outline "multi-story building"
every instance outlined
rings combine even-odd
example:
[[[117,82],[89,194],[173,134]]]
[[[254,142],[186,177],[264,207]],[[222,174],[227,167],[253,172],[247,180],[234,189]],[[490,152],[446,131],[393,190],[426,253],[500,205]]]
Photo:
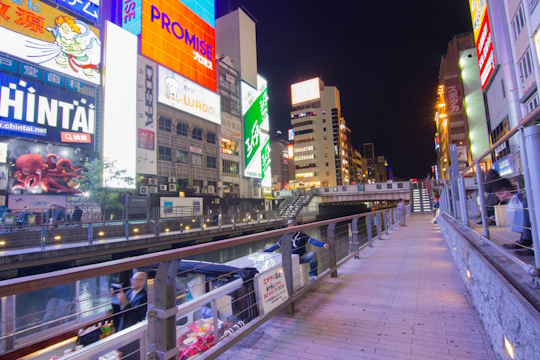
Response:
[[[287,187],[291,179],[289,171],[289,147],[291,144],[286,135],[278,131],[278,133],[272,135],[270,140],[272,177],[272,190],[281,190]]]
[[[385,157],[383,156],[378,156],[376,159],[376,164],[375,162],[376,170],[376,182],[387,182],[389,179],[388,167],[388,163]]]
[[[354,152],[352,142],[352,136],[350,128],[346,126],[345,129],[346,144],[347,152],[347,160],[346,175],[346,179],[345,184],[353,184],[355,183],[354,178],[354,169],[353,162]]]
[[[354,149],[353,148],[352,173],[352,178],[354,182],[354,184],[359,184],[364,183],[365,175],[363,171],[364,168],[363,163],[365,161],[358,150]]]
[[[316,78],[292,85],[292,103],[291,122],[294,132],[294,156],[296,185],[305,187],[320,186],[332,186],[344,184],[347,167],[344,166],[344,161],[348,162],[348,153],[347,149],[345,123],[341,116],[340,96],[338,88],[331,86],[325,86],[320,78]]]
[[[478,62],[476,50],[474,46],[474,34],[471,32],[455,36],[448,44],[447,54],[442,57],[439,73],[439,85],[435,120],[437,124],[437,131],[439,144],[438,159],[439,178],[448,178],[451,159],[449,148],[452,143],[457,147],[457,163],[456,169],[463,170],[474,160],[483,160],[478,158],[489,148],[489,142],[485,108],[482,92],[481,78],[478,69]],[[469,173],[473,177],[474,169]]]
[[[364,154],[364,158],[366,162],[366,167],[364,168],[365,182],[368,183],[372,183],[376,182],[376,173],[374,143],[363,143]]]

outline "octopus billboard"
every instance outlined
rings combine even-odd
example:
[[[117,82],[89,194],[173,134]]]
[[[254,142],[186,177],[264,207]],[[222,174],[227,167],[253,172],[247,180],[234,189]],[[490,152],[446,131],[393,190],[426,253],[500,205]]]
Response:
[[[93,159],[94,154],[83,151],[79,148],[74,148],[36,143],[24,141],[13,141],[8,144],[8,190],[13,194],[83,194],[79,189],[79,180],[83,178],[82,174],[85,163]]]

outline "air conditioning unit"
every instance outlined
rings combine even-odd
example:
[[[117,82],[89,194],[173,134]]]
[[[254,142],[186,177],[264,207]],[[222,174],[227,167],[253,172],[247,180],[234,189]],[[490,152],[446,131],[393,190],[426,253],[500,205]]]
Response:
[[[147,195],[149,192],[149,187],[147,186],[141,186],[139,190],[139,193],[142,195]]]
[[[150,186],[149,189],[150,189],[150,193],[153,194],[157,194],[158,192],[158,187],[156,186]]]
[[[168,190],[174,192],[177,190],[177,185],[175,184],[170,183],[168,186]]]
[[[200,187],[198,186],[193,186],[194,193],[200,193]]]
[[[163,185],[159,185],[159,190],[162,191],[168,191],[168,185],[161,184]]]
[[[209,185],[208,188],[208,193],[213,193],[211,194],[215,193],[215,186],[213,186]]]
[[[168,183],[175,183],[177,182],[177,178],[175,177],[168,177]]]
[[[151,185],[158,185],[158,180],[155,178],[148,178],[148,184]]]
[[[203,188],[202,191],[202,193],[207,194],[208,192],[209,191],[205,188]]]

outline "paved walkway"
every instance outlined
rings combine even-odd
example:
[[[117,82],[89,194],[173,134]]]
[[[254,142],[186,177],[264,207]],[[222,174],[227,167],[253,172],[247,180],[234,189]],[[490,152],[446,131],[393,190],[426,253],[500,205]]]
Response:
[[[360,260],[352,259],[339,270],[339,279],[328,278],[296,304],[297,313],[293,315],[282,314],[274,317],[219,358],[236,360],[247,359],[307,359],[311,360],[332,359],[496,359],[483,327],[454,264],[449,250],[437,226],[430,224],[431,215],[415,215],[408,219],[408,226],[398,230],[385,240],[375,242],[373,248],[362,251]]]

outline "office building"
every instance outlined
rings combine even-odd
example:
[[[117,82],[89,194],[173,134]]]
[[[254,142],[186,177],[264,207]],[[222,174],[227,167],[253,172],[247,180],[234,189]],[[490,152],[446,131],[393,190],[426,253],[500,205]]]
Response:
[[[290,168],[289,159],[289,146],[293,145],[288,139],[287,135],[278,131],[277,133],[273,134],[270,141],[272,178],[272,190],[282,190],[287,188],[291,179],[289,169]],[[294,177],[294,172],[292,174]]]

